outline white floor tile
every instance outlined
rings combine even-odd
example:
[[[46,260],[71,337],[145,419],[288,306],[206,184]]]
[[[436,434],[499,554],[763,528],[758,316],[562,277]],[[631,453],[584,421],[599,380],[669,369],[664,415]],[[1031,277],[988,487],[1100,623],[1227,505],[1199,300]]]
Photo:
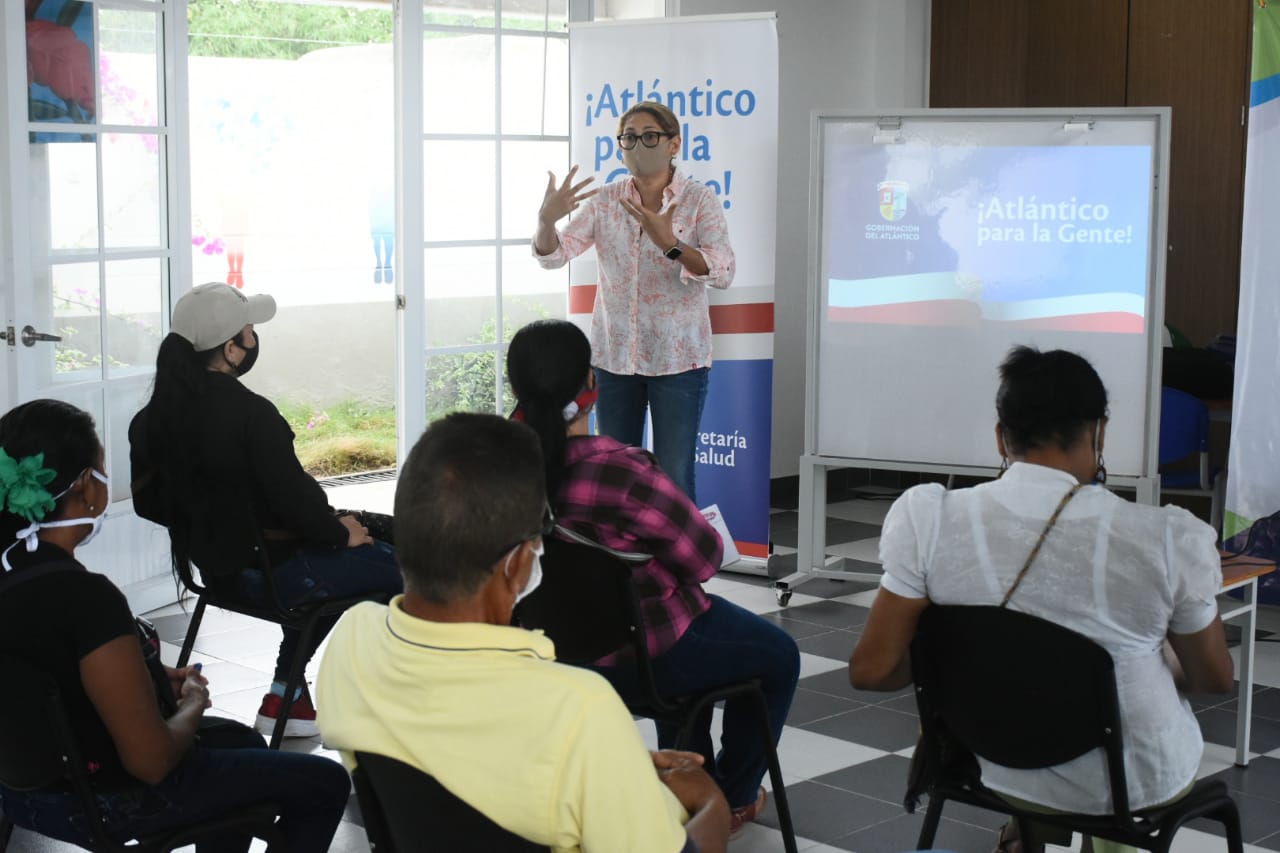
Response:
[[[742,834],[731,842],[730,849],[733,853],[775,853],[783,849],[782,835],[778,830],[756,823],[745,826]],[[797,837],[797,849],[803,851],[815,849],[816,841]]]
[[[739,589],[717,594],[753,613],[758,614],[770,613],[782,609],[778,604],[776,594],[772,588],[755,586],[741,585]],[[824,600],[818,597],[796,593],[791,597],[790,606],[794,607],[818,602]]]
[[[846,662],[808,653],[800,652],[800,679],[807,677],[845,668]]]
[[[1280,686],[1280,644],[1272,643],[1256,643],[1254,658],[1254,680],[1255,686]],[[1235,646],[1230,650],[1236,669],[1239,674],[1239,646]]]
[[[787,726],[784,730],[779,746],[779,760],[786,778],[809,779],[886,755],[887,752],[802,729]]]
[[[832,544],[828,543],[826,547],[827,554],[872,563],[879,564],[879,536],[872,538],[846,543]]]
[[[879,586],[874,588],[847,595],[835,597],[831,600],[843,603],[865,607],[870,607],[879,592]]]
[[[1200,779],[1234,766],[1236,753],[1234,745],[1226,745],[1206,742],[1200,764],[1195,778]],[[1250,758],[1257,757],[1257,753],[1250,752]]]

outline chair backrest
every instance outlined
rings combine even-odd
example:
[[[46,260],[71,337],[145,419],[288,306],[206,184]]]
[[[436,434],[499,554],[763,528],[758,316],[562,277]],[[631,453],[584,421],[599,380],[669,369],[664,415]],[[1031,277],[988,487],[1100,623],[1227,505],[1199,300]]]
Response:
[[[368,834],[374,853],[427,853],[433,851],[456,853],[546,853],[547,849],[506,830],[451,793],[433,777],[417,768],[393,758],[357,751],[353,780]]]
[[[911,649],[912,672],[925,742],[955,745],[993,763],[1016,769],[1041,769],[1064,763],[1099,747],[1105,750],[1115,815],[1119,821],[1130,813],[1123,764],[1122,737],[1113,663],[1108,652],[1089,638],[1046,620],[1012,610],[989,606],[932,605],[924,610]]]
[[[63,760],[59,730],[49,704],[58,696],[56,685],[52,678],[24,659],[8,654],[0,654],[0,684],[5,685],[0,700],[0,784],[15,790],[35,790],[64,780],[68,769]]]
[[[1208,409],[1204,402],[1191,394],[1169,387],[1163,387],[1158,456],[1160,466],[1182,459],[1194,453],[1208,453],[1209,418]]]
[[[631,578],[632,566],[624,557],[601,546],[583,541],[570,541],[558,534],[543,538],[545,552],[542,558],[543,579],[537,590],[520,603],[515,615],[518,624],[531,629],[542,629],[555,644],[557,659],[570,664],[588,664],[626,647],[644,649],[643,632]]]

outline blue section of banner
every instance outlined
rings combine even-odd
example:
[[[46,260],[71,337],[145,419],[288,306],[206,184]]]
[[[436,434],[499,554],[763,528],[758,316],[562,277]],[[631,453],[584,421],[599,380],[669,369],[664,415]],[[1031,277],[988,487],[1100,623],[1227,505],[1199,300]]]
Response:
[[[1280,74],[1254,81],[1251,85],[1251,92],[1250,107],[1256,107],[1280,97]]]
[[[769,538],[769,500],[773,361],[769,359],[754,360],[717,360],[710,372],[707,397],[697,442],[696,489],[700,508],[717,503],[734,541],[767,545]]]

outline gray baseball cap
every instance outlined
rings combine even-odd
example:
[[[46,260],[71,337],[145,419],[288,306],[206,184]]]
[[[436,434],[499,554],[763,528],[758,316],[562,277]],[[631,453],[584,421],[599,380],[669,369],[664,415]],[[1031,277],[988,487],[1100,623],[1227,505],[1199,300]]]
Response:
[[[224,283],[215,282],[198,285],[179,299],[172,313],[171,331],[188,340],[197,352],[211,350],[236,337],[246,325],[268,322],[276,314],[276,304],[273,296],[262,294],[247,296],[239,290]]]

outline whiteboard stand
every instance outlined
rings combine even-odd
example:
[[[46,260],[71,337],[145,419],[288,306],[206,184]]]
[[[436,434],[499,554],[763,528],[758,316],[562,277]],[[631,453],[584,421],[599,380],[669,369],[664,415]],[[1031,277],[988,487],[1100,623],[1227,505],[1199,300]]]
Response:
[[[797,572],[775,581],[773,586],[778,605],[786,608],[796,587],[814,578],[820,578],[878,584],[882,576],[881,572],[856,572],[843,569],[845,558],[826,555],[827,471],[841,468],[859,468],[987,477],[993,478],[999,473],[995,468],[954,465],[936,465],[805,455],[800,458],[800,490],[798,506]],[[1159,479],[1150,477],[1113,476],[1108,479],[1108,487],[1134,490],[1137,503],[1155,506],[1159,504]]]

